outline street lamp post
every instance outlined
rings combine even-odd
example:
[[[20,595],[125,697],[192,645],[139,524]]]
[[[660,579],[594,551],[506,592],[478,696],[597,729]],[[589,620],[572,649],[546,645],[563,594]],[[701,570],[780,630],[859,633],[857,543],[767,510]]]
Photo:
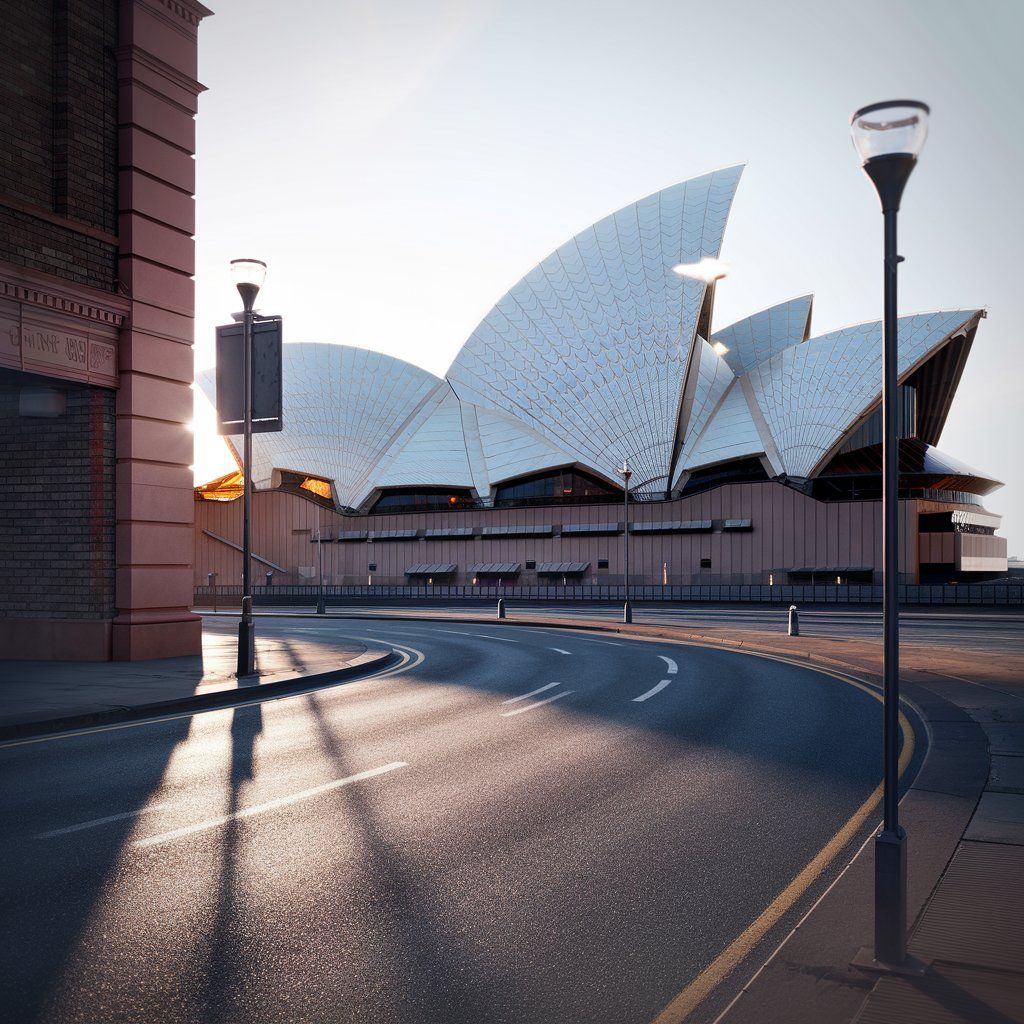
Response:
[[[630,599],[629,578],[629,483],[632,473],[627,460],[624,460],[622,468],[620,472],[624,479],[624,529],[623,554],[625,599],[623,613],[623,623],[632,623],[632,609]]]
[[[864,106],[851,119],[852,138],[864,170],[878,191],[884,219],[884,291],[882,408],[883,430],[883,691],[884,707],[883,752],[884,771],[883,826],[875,839],[875,918],[874,959],[878,964],[898,966],[906,962],[907,835],[899,823],[899,737],[898,508],[898,408],[897,268],[902,259],[897,252],[897,216],[902,194],[927,135],[929,107],[920,101],[898,100]]]
[[[318,507],[317,512],[317,525],[316,534],[318,557],[318,575],[319,579],[318,590],[318,597],[316,613],[319,615],[325,615],[324,586],[323,563],[323,554],[320,521],[321,513]]]
[[[252,354],[253,310],[255,301],[266,275],[266,264],[256,259],[236,259],[231,262],[231,272],[244,306],[243,337],[243,515],[242,557],[243,561],[241,616],[239,627],[236,671],[238,676],[252,675],[255,668],[255,643],[251,585],[251,478],[252,456]]]

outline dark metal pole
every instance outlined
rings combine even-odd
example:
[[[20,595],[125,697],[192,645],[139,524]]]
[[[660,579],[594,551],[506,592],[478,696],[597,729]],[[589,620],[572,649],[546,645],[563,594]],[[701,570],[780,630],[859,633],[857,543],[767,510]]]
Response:
[[[252,343],[253,315],[252,302],[243,297],[245,303],[243,337],[243,465],[242,598],[237,657],[237,676],[253,675],[255,656],[254,623],[252,613],[251,575],[251,483],[252,461]]]
[[[325,614],[323,563],[322,535],[321,532],[320,520],[321,514],[318,507],[317,513],[318,523],[316,533],[318,553],[319,584],[318,591],[317,614],[321,615]]]
[[[624,579],[625,600],[623,614],[623,623],[632,623],[632,611],[630,599],[629,576],[629,484],[631,473],[624,467],[623,473],[624,479]]]
[[[897,230],[898,200],[886,202],[883,195],[884,235],[884,293],[882,409],[883,427],[883,678],[884,694],[883,763],[884,792],[883,803],[883,828],[875,840],[875,960],[897,965],[906,959],[906,834],[899,824],[899,757],[900,735],[899,711],[898,528],[899,524],[898,481],[899,476],[897,415],[898,395],[897,270],[900,259],[897,253]]]

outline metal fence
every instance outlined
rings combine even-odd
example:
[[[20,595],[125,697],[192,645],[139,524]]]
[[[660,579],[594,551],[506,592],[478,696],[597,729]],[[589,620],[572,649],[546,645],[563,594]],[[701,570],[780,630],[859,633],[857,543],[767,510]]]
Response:
[[[328,604],[425,601],[452,602],[492,602],[500,598],[515,601],[560,602],[621,602],[626,598],[623,585],[497,586],[441,585],[328,585],[322,589]],[[639,585],[630,587],[631,600],[638,602],[808,604],[881,604],[883,587],[876,585],[720,585]],[[1024,584],[899,585],[899,603],[907,605],[1021,606],[1024,602]],[[254,603],[265,606],[315,604],[320,590],[317,585],[254,586]],[[195,587],[194,598],[196,606],[209,607],[216,603],[239,604],[241,595],[241,586]]]

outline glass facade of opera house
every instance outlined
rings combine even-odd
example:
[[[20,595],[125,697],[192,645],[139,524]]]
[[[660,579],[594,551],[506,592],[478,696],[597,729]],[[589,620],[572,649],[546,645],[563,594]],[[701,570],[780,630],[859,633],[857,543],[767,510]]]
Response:
[[[500,300],[467,340],[444,378],[378,353],[341,345],[291,344],[284,349],[284,431],[254,437],[254,554],[275,585],[319,582],[334,585],[613,585],[621,582],[624,520],[621,466],[630,464],[631,578],[636,585],[873,583],[880,580],[881,552],[881,325],[874,321],[814,336],[811,295],[794,298],[724,327],[714,317],[714,284],[675,274],[672,267],[718,256],[740,170],[737,166],[680,183],[615,212],[574,237],[537,265]],[[907,583],[969,582],[1006,576],[1006,541],[995,534],[1001,520],[982,504],[1000,483],[944,454],[937,445],[984,310],[957,308],[900,318],[901,573]],[[240,476],[235,473],[196,490],[195,584],[237,585],[240,575]],[[214,398],[212,371],[199,384]]]

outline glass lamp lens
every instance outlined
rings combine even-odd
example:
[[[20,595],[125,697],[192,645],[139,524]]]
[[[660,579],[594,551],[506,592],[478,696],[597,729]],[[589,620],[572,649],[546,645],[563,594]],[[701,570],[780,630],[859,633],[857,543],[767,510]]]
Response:
[[[265,279],[267,267],[263,261],[252,259],[238,259],[231,261],[231,272],[233,281],[236,286],[252,286],[259,290],[262,286]]]
[[[851,131],[854,144],[864,164],[877,157],[898,154],[906,154],[916,158],[919,154],[927,137],[929,109],[925,104],[914,101],[895,101],[888,104],[874,104],[858,111],[851,120]]]

